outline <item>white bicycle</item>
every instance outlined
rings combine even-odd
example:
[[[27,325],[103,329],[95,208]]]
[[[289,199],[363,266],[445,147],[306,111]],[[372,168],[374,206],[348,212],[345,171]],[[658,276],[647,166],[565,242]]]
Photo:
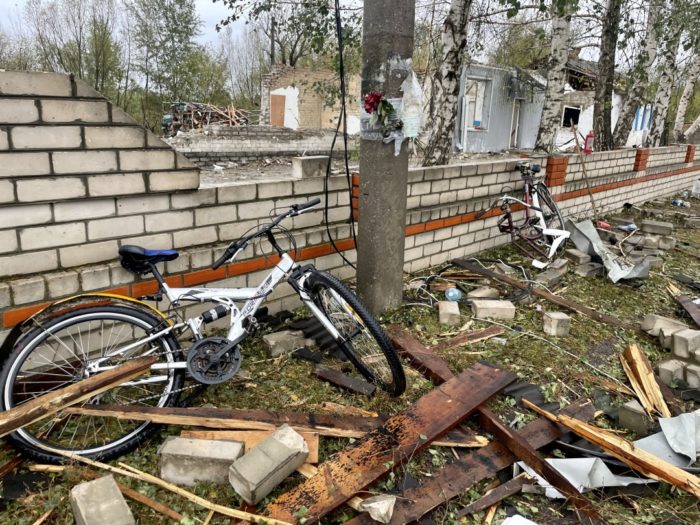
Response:
[[[150,250],[135,246],[123,246],[119,251],[123,267],[139,275],[152,274],[159,284],[158,299],[165,295],[171,306],[166,313],[137,300],[103,294],[92,294],[60,302],[24,322],[18,330],[9,336],[11,351],[5,351],[0,376],[2,387],[2,408],[7,410],[31,399],[142,356],[156,356],[158,361],[147,374],[90,399],[89,404],[169,407],[178,404],[187,371],[198,384],[220,384],[234,377],[241,365],[240,344],[259,327],[255,314],[267,296],[284,280],[288,282],[311,312],[332,336],[338,346],[362,375],[393,396],[404,393],[406,382],[404,372],[396,352],[382,329],[352,291],[330,274],[319,271],[312,265],[299,266],[277,243],[275,233],[285,233],[294,247],[294,238],[279,224],[285,219],[299,215],[320,203],[320,198],[305,203],[290,206],[289,210],[232,243],[213,265],[214,270],[235,259],[253,239],[266,238],[279,256],[279,261],[256,288],[176,288],[168,286],[156,265],[179,257],[176,250]],[[69,451],[104,460],[119,456],[135,448],[156,429],[150,422],[127,421],[61,412],[53,417],[28,426],[8,436],[8,440],[24,453],[40,461],[56,462],[63,458],[53,451]],[[177,307],[187,303],[211,303],[216,306],[197,317],[184,319],[177,316]],[[227,315],[231,316],[227,337],[204,336],[205,325]],[[179,344],[185,334],[192,343],[185,353]]]

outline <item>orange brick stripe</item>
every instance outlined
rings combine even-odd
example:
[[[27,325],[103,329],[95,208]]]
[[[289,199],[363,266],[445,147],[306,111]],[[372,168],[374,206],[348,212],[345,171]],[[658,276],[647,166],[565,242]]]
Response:
[[[696,147],[695,145],[688,145],[685,160],[686,164],[687,163],[693,162],[695,157]]]
[[[649,148],[641,148],[637,150],[633,170],[636,171],[643,171],[647,168],[649,155]]]
[[[548,158],[547,162],[545,182],[548,187],[563,186],[565,183],[569,160],[569,156],[553,156]]]
[[[359,188],[360,180],[359,175],[353,173],[352,178],[352,187],[351,206],[352,210],[353,220],[357,221],[359,218],[359,204],[360,186]]]

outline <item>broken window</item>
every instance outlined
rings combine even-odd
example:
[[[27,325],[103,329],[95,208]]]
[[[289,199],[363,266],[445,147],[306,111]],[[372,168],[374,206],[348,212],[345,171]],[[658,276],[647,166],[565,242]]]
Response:
[[[571,127],[571,121],[573,120],[573,125],[578,125],[581,109],[580,107],[564,106],[562,121],[562,127],[569,128]]]
[[[466,84],[464,102],[465,107],[464,112],[465,117],[464,124],[467,129],[479,129],[484,130],[488,128],[488,105],[490,101],[490,81],[483,79],[468,78]]]

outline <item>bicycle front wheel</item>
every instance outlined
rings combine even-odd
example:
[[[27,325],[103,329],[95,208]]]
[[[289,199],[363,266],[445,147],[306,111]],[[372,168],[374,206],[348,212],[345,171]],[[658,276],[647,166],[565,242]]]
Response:
[[[351,362],[364,377],[393,396],[400,396],[406,389],[406,379],[400,360],[390,341],[377,322],[361,303],[355,294],[336,278],[324,272],[314,272],[308,279],[306,286],[313,302],[318,307],[341,336],[335,341]]]
[[[56,317],[27,332],[8,355],[0,371],[0,379],[2,386],[2,409],[17,407],[34,398],[89,377],[89,365],[99,359],[112,356],[100,363],[102,368],[118,366],[128,360],[147,355],[156,356],[161,363],[172,363],[183,358],[176,338],[169,335],[148,340],[149,336],[165,327],[163,319],[139,309],[120,306],[102,306],[75,310]],[[46,462],[59,462],[65,458],[55,452],[71,452],[103,460],[115,458],[132,450],[147,438],[157,428],[148,422],[126,421],[111,418],[72,414],[63,411],[23,428],[6,437],[16,448],[36,460]],[[184,380],[184,370],[166,368],[154,370],[87,400],[84,405],[109,404],[165,407],[175,405]]]

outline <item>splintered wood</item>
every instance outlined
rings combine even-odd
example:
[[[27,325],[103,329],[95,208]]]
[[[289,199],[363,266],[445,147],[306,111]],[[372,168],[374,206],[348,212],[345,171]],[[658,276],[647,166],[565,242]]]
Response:
[[[671,413],[666,403],[655,378],[650,362],[636,344],[630,344],[620,356],[621,363],[641,404],[650,415],[657,413],[664,417],[671,417]]]
[[[18,429],[47,417],[65,408],[87,400],[120,384],[144,373],[158,360],[154,357],[145,357],[132,360],[115,368],[30,400],[18,406],[4,412],[0,416],[0,438]]]
[[[700,478],[689,473],[637,447],[632,443],[609,432],[571,417],[562,414],[556,415],[546,411],[523,399],[524,405],[553,422],[558,423],[617,458],[633,469],[650,478],[671,484],[691,494],[700,499]]]
[[[696,326],[700,327],[700,306],[694,303],[693,300],[686,295],[682,294],[680,289],[671,283],[667,283],[667,289],[678,303],[683,307],[686,312],[693,320]]]
[[[267,509],[272,518],[292,522],[296,521],[295,514],[301,507],[306,507],[305,523],[314,523],[386,473],[412,457],[428,445],[433,439],[465,417],[490,397],[515,380],[515,375],[505,371],[477,364],[450,381],[426,394],[410,409],[389,419],[382,427],[369,433],[354,445],[345,449],[328,461],[319,466],[319,473],[272,502]]]

